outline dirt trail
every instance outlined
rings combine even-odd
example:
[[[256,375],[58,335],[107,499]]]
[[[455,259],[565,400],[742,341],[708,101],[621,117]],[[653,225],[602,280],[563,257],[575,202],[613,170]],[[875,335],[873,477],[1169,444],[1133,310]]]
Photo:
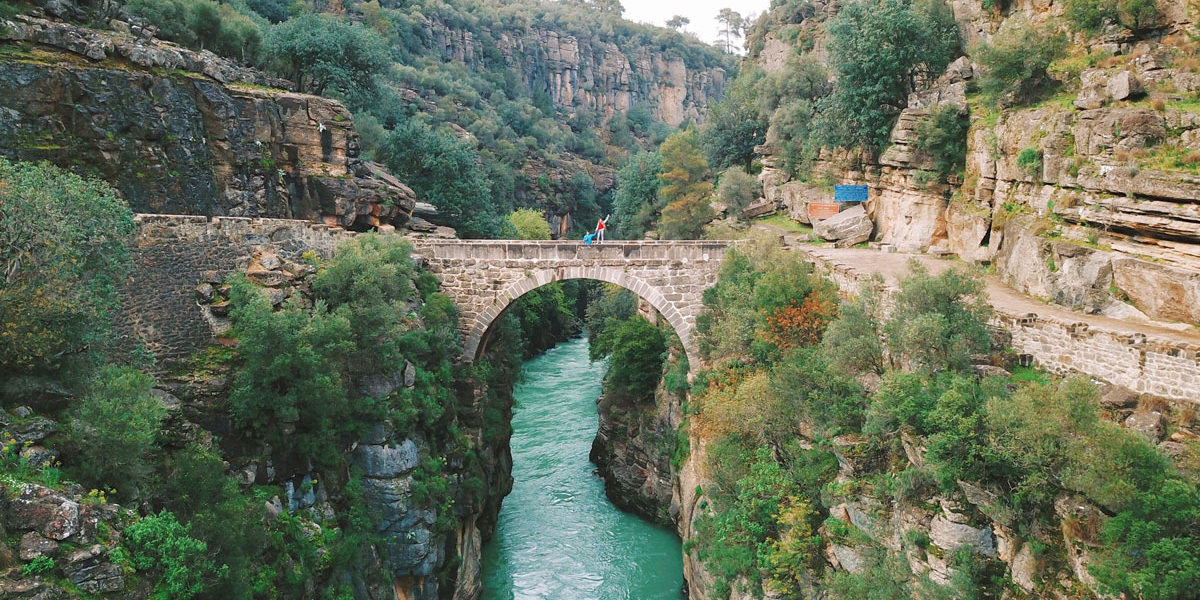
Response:
[[[1049,304],[1014,290],[994,275],[987,275],[986,280],[990,302],[998,312],[1020,315],[1030,313],[1063,321],[1086,323],[1092,328],[1120,334],[1142,334],[1160,341],[1187,343],[1200,345],[1200,331],[1193,327],[1181,330],[1151,322],[1139,322],[1088,314],[1057,305]],[[879,273],[891,285],[896,285],[899,279],[908,273],[908,260],[915,259],[928,267],[935,274],[964,263],[955,260],[916,254],[890,253],[872,249],[836,248],[829,244],[814,244],[800,241],[798,234],[765,224],[755,224],[754,228],[782,235],[787,245],[837,267],[861,274]]]

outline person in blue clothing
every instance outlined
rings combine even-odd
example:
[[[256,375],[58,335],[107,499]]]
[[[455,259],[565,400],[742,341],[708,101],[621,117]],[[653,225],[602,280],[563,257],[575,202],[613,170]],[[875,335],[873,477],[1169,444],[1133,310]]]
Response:
[[[591,245],[595,236],[594,232],[590,232],[586,233],[583,239],[583,243],[586,245]]]

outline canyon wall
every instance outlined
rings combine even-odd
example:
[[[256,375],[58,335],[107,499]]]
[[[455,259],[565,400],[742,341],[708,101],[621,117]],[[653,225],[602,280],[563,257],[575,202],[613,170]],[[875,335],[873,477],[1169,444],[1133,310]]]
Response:
[[[688,55],[686,48],[664,48],[650,41],[621,39],[613,32],[595,31],[585,34],[573,34],[549,24],[536,23],[499,30],[485,29],[478,34],[431,17],[424,24],[424,38],[428,49],[442,60],[460,62],[472,69],[483,70],[489,55],[500,59],[505,67],[515,72],[524,86],[532,92],[547,94],[555,107],[569,113],[579,108],[593,110],[607,117],[616,112],[624,112],[640,104],[648,107],[655,118],[677,127],[686,120],[700,121],[706,116],[710,104],[720,99],[726,82],[726,70]]]
[[[359,230],[384,224],[399,225],[406,223],[416,200],[412,191],[374,164],[359,160],[359,139],[349,112],[337,101],[278,89],[289,84],[237,66],[209,52],[196,52],[127,30],[98,31],[56,21],[20,16],[0,24],[0,156],[27,161],[45,160],[80,173],[92,173],[113,184],[136,212],[202,215],[320,219]]]

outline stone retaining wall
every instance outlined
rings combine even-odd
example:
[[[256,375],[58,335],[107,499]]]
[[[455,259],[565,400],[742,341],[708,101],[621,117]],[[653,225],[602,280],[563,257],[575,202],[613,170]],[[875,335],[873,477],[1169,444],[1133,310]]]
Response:
[[[1031,313],[1015,314],[997,309],[991,324],[1008,332],[1014,352],[1029,356],[1037,367],[1058,375],[1078,373],[1139,392],[1174,400],[1200,403],[1200,344],[1173,339],[1166,335],[1150,335],[1117,330],[1078,321],[1070,321],[1054,316]],[[804,254],[826,272],[843,291],[857,291],[870,275],[849,267],[830,262],[810,253]],[[896,288],[890,285],[886,287],[885,303]]]
[[[231,273],[244,271],[256,249],[268,249],[289,260],[298,261],[306,251],[324,257],[330,256],[339,241],[355,234],[302,220],[138,214],[134,217],[141,230],[132,253],[134,269],[123,290],[121,308],[115,320],[125,348],[141,346],[153,353],[159,361],[169,362],[185,358],[209,346],[213,342],[212,324],[196,300],[195,288],[201,282],[222,280]]]

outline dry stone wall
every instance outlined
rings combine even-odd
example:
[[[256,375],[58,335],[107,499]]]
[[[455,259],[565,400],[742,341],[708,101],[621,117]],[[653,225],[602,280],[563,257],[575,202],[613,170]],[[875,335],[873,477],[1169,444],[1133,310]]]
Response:
[[[245,271],[257,251],[268,250],[287,260],[301,261],[306,251],[325,258],[331,256],[338,243],[354,233],[300,220],[139,214],[135,218],[141,230],[131,256],[135,267],[122,292],[121,308],[116,320],[126,346],[131,348],[139,345],[152,352],[158,360],[168,362],[185,358],[213,343],[213,315],[197,301],[197,286],[206,282],[220,282],[232,273]]]
[[[1015,313],[997,306],[992,324],[1010,336],[1013,350],[1044,370],[1060,375],[1078,373],[1139,392],[1174,400],[1200,403],[1200,343],[1187,342],[1195,336],[1170,337],[1166,334],[1150,334],[1063,318],[1051,314]],[[808,257],[831,277],[845,293],[856,293],[871,275],[828,260],[816,254],[805,252]],[[888,285],[885,303],[896,288]]]

